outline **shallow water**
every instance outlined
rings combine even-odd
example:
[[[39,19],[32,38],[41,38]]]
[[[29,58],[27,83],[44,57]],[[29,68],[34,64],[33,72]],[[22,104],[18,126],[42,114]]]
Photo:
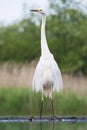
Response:
[[[65,123],[61,122],[63,123],[57,122],[55,123],[51,122],[47,123],[47,122],[42,123],[44,122],[41,123],[37,122],[39,123],[32,122],[34,123],[28,122],[30,123],[26,122],[26,123],[21,122],[23,123],[19,123],[15,122],[17,123],[0,123],[0,130],[87,130],[87,123],[80,123],[82,122],[78,123]]]
[[[87,130],[87,118],[85,117],[66,117],[62,118],[62,117],[57,119],[45,118],[39,119],[41,118],[29,117],[0,117],[0,130]]]

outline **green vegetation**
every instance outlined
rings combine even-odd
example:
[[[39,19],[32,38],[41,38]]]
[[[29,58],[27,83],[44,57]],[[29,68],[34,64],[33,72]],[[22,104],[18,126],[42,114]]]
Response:
[[[47,37],[48,43],[52,53],[53,53],[56,60],[61,68],[63,72],[72,73],[76,73],[76,74],[80,72],[86,75],[87,75],[87,15],[77,8],[75,7],[77,7],[76,3],[73,2],[75,1],[64,0],[60,0],[62,1],[58,3],[58,2],[59,1],[55,0],[55,2],[51,0],[50,2],[49,0],[49,7],[51,12],[53,12],[52,14],[48,16],[47,21],[46,32],[47,30]],[[0,62],[10,62],[14,61],[19,63],[20,62],[24,63],[25,62],[29,62],[33,60],[38,59],[40,55],[40,26],[36,25],[36,20],[38,24],[39,23],[39,19],[35,19],[36,17],[33,18],[33,15],[30,15],[29,18],[23,19],[19,22],[11,24],[12,25],[4,26],[0,25]]]
[[[32,115],[39,115],[41,102],[41,93],[37,94],[32,92],[32,91],[27,88],[0,88],[0,115]],[[63,92],[63,93],[56,94],[55,92],[54,96],[54,100],[55,114],[62,115],[87,115],[87,102],[86,98],[77,96],[76,94],[69,92],[71,93],[67,93]],[[51,108],[51,104],[49,98],[44,98],[45,101],[44,102],[43,115],[51,115],[52,113]]]

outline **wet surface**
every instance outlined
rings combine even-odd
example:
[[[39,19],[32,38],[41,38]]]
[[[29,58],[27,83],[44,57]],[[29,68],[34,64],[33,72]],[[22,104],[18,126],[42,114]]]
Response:
[[[87,130],[87,117],[68,117],[52,118],[50,116],[50,118],[45,117],[41,119],[37,117],[21,117],[17,116],[19,117],[0,117],[0,130]]]
[[[0,122],[0,130],[87,130],[87,123],[79,122],[76,123],[76,122],[71,123],[71,122],[66,123],[68,122],[63,123],[65,122],[36,122],[38,123],[34,122],[30,123],[32,122],[6,122],[4,123]]]
[[[41,119],[37,117],[0,117],[0,121],[1,123],[14,122],[12,123],[17,122],[87,122],[87,117],[61,117],[57,118],[57,117],[52,118],[44,117],[46,118],[41,118]]]

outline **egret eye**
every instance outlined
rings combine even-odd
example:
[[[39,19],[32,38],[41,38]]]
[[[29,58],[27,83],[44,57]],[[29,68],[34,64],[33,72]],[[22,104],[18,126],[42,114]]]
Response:
[[[39,11],[42,11],[42,9],[39,9]]]

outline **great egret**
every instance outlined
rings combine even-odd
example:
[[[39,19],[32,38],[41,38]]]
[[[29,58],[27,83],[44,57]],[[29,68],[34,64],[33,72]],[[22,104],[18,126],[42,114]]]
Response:
[[[41,91],[42,93],[42,101],[41,105],[40,118],[42,117],[42,113],[43,103],[44,98],[43,94],[45,94],[46,98],[48,95],[51,100],[53,118],[54,116],[54,112],[53,101],[53,97],[52,95],[53,91],[59,92],[63,87],[63,85],[61,73],[59,68],[54,58],[54,57],[50,51],[48,47],[46,38],[45,33],[46,16],[45,10],[44,12],[42,9],[35,9],[30,11],[35,12],[37,12],[42,15],[42,19],[41,34],[41,56],[39,61],[36,67],[36,69],[34,75],[32,84],[33,90],[35,90],[37,92]]]

